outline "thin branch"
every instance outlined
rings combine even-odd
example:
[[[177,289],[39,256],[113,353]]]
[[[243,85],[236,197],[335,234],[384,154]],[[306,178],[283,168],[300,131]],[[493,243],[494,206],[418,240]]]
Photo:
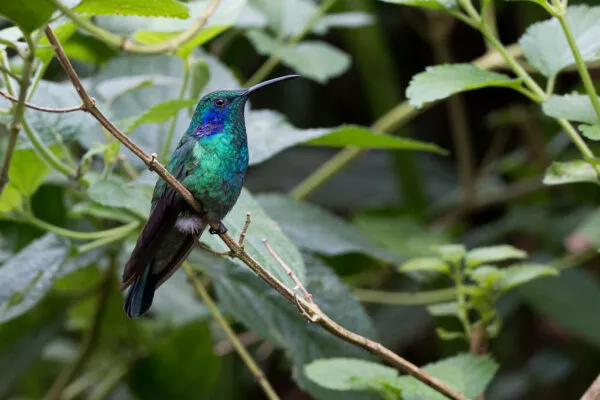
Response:
[[[231,251],[230,256],[237,258],[245,264],[257,275],[289,301],[301,305],[310,319],[318,319],[317,323],[329,332],[343,340],[361,347],[374,354],[378,355],[395,367],[413,376],[428,386],[452,399],[467,400],[464,395],[427,373],[380,344],[348,330],[338,324],[321,311],[317,305],[296,296],[294,291],[289,288],[271,274],[250,255],[228,234],[224,233],[219,235],[221,239]],[[88,112],[96,118],[103,126],[109,132],[142,160],[147,166],[151,168],[187,201],[190,206],[198,212],[202,210],[201,205],[181,183],[177,180],[153,157],[143,151],[117,128],[96,106],[86,91],[51,28],[47,25],[46,34],[56,53],[58,59],[77,91]],[[220,223],[210,222],[213,228],[218,229]]]
[[[76,359],[65,369],[61,372],[49,390],[42,400],[58,400],[69,383],[82,369],[93,351],[99,338],[102,323],[107,306],[110,293],[114,278],[113,276],[115,264],[113,259],[111,267],[106,270],[104,280],[100,294],[96,304],[96,308],[91,325],[82,343]]]
[[[223,330],[234,348],[248,368],[255,377],[268,399],[273,400],[279,400],[278,396],[270,384],[265,375],[244,346],[240,341],[233,330],[216,305],[209,294],[188,263],[184,261],[183,268],[191,283],[196,292],[210,311],[216,321]]]
[[[64,108],[51,108],[40,106],[25,102],[24,105],[28,108],[44,112],[53,113],[66,113],[78,111],[83,110],[85,111],[85,106],[82,104],[74,107]],[[0,90],[0,95],[14,103],[18,103],[19,99],[16,98],[5,91]]]
[[[296,276],[291,269],[281,258],[273,249],[268,243],[267,239],[263,239],[262,241],[264,245],[273,258],[276,260],[285,271],[289,277],[293,280],[296,285],[295,289],[297,288],[301,290],[306,300],[311,303],[313,303],[312,296],[303,285]]]
[[[9,132],[5,153],[0,170],[0,196],[9,181],[8,172],[11,160],[17,143],[18,134],[22,127],[22,121],[24,116],[25,106],[25,102],[27,95],[30,82],[30,76],[35,58],[35,46],[30,35],[25,32],[24,36],[29,46],[25,57],[24,57],[22,74],[18,99],[14,107],[12,123]]]

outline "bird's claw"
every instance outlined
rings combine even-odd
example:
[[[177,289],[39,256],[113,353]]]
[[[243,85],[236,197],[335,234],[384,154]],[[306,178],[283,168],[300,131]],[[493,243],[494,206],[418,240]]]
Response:
[[[212,227],[209,229],[209,233],[212,234],[216,234],[220,235],[224,234],[228,232],[228,229],[221,223],[223,222],[219,222],[219,225],[217,229],[216,229]]]

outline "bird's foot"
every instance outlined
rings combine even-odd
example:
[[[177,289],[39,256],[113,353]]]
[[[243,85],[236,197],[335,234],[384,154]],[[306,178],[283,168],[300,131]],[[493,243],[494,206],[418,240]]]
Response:
[[[219,222],[219,225],[217,229],[216,229],[212,227],[209,229],[209,233],[212,234],[216,234],[220,235],[224,234],[228,232],[228,229],[224,226],[222,222]]]

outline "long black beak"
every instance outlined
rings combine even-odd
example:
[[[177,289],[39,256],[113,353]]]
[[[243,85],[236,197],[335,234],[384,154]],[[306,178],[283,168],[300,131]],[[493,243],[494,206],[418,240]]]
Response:
[[[248,95],[253,92],[261,88],[271,84],[290,79],[300,77],[300,75],[295,74],[293,75],[288,75],[276,78],[259,83],[249,88],[245,91],[244,95]]]

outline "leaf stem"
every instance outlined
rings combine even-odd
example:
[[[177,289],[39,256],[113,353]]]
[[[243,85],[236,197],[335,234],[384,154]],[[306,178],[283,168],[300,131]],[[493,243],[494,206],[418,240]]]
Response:
[[[556,13],[555,16],[559,21],[576,62],[577,67],[587,93],[594,109],[599,119],[600,119],[600,100],[597,94],[590,75],[574,37],[570,26],[567,19],[566,13],[563,10],[562,12]]]
[[[163,144],[162,149],[160,155],[160,159],[162,163],[166,162],[168,157],[175,128],[179,111],[177,111],[171,119],[170,123],[165,140]],[[178,98],[180,100],[184,98],[190,73],[189,60],[185,58],[184,63],[184,72],[183,79]]]
[[[294,45],[301,41],[311,30],[314,26],[328,11],[331,7],[335,4],[336,0],[324,0],[316,11],[307,22],[302,31],[290,38],[287,42],[289,46]],[[278,56],[272,55],[261,66],[247,81],[244,86],[251,86],[261,82],[278,66],[281,60]]]
[[[237,352],[244,363],[254,376],[263,390],[268,399],[273,400],[279,400],[279,397],[267,379],[265,375],[244,346],[240,341],[235,333],[212,299],[204,286],[190,266],[188,262],[183,262],[183,268],[195,291],[209,310],[218,324],[223,330],[234,348]]]
[[[84,110],[84,106],[82,104],[74,107],[62,108],[51,108],[47,107],[39,106],[25,102],[25,107],[39,111],[50,113],[66,113]],[[18,99],[11,95],[7,92],[3,90],[0,90],[0,96],[1,96],[14,103],[18,103],[19,99]]]
[[[361,347],[370,352],[379,356],[395,367],[411,375],[436,391],[454,400],[467,400],[466,396],[447,385],[380,344],[346,329],[327,316],[317,305],[295,295],[294,291],[286,286],[276,278],[259,263],[229,234],[223,233],[218,236],[230,250],[230,256],[238,259],[250,268],[253,272],[290,302],[303,309],[309,320],[313,320],[324,329],[342,340]],[[169,185],[180,194],[195,211],[202,212],[202,206],[180,182],[176,179],[155,159],[142,150],[116,127],[97,107],[87,92],[51,28],[46,26],[46,34],[55,51],[59,61],[78,93],[88,112],[92,115],[102,124],[104,128],[140,158],[147,166],[153,170]],[[211,227],[218,231],[222,224],[217,221],[210,221]]]
[[[8,172],[12,158],[17,142],[18,134],[22,127],[22,123],[24,116],[26,99],[30,82],[30,76],[33,64],[35,60],[35,46],[29,33],[23,33],[28,45],[28,49],[24,58],[19,94],[17,101],[13,108],[13,117],[9,132],[4,156],[0,170],[0,195],[1,195],[9,180]]]
[[[87,232],[75,231],[50,224],[32,215],[26,215],[23,220],[23,221],[41,229],[52,232],[60,236],[78,240],[91,240],[112,238],[116,236],[121,236],[135,229],[139,224],[137,221],[131,222],[116,228],[94,232]]]
[[[403,306],[416,305],[426,305],[450,301],[456,297],[456,288],[451,288],[427,291],[407,293],[405,292],[391,292],[367,289],[355,289],[353,292],[356,297],[362,302]]]
[[[466,335],[468,343],[471,343],[472,333],[472,327],[471,327],[468,315],[468,305],[465,294],[464,286],[463,265],[463,260],[453,264],[454,269],[453,278],[455,283],[456,297],[457,298],[459,315],[458,316],[460,320]]]

